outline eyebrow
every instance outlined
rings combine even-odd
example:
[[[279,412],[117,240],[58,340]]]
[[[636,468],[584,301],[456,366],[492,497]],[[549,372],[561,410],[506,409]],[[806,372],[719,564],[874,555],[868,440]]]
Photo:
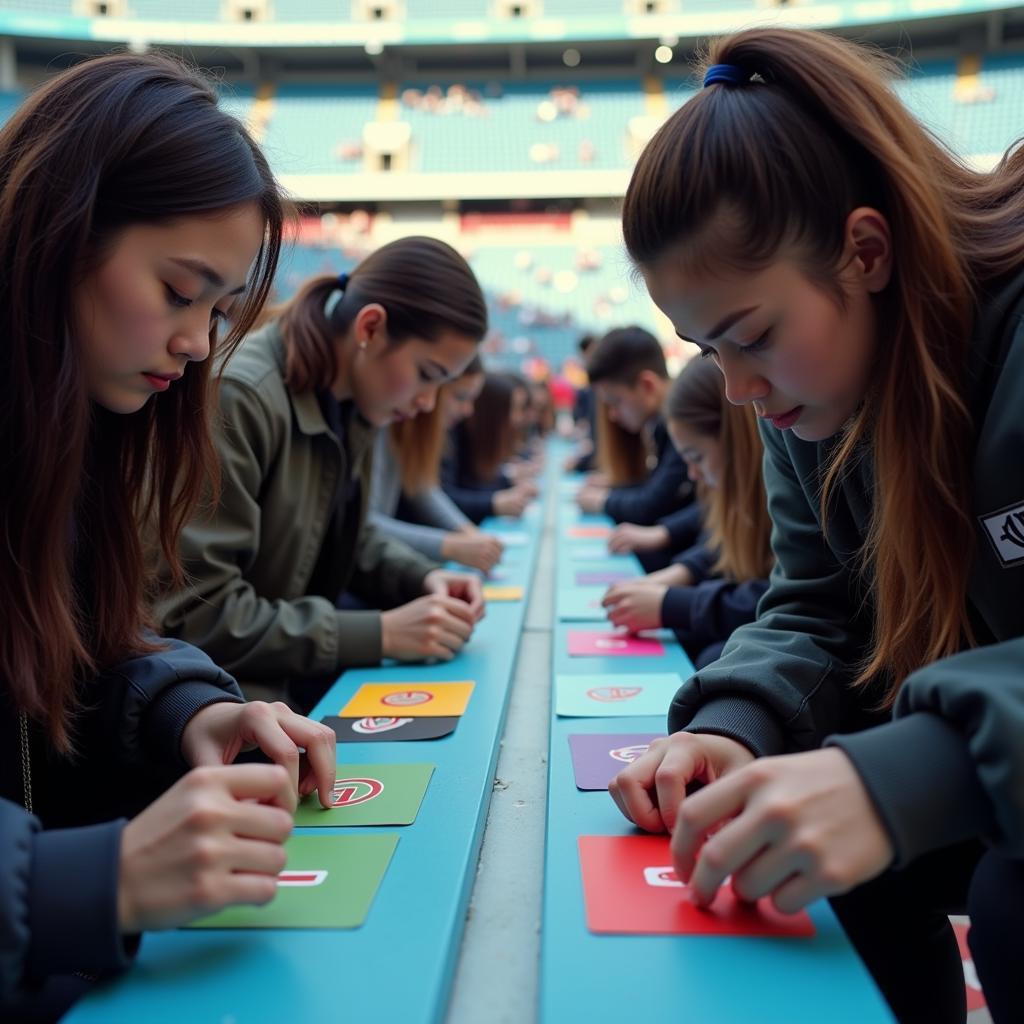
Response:
[[[205,279],[208,283],[217,288],[225,288],[225,283],[222,277],[211,267],[203,261],[182,257],[171,257],[171,261]],[[245,291],[246,286],[244,284],[232,290],[227,294],[238,295]]]
[[[708,333],[706,337],[709,342],[717,339],[735,324],[761,307],[749,307],[744,309],[736,311],[728,315],[721,321]]]
[[[454,372],[446,367],[444,365],[433,359],[427,359],[427,365],[441,372],[441,377],[453,380],[458,379]]]

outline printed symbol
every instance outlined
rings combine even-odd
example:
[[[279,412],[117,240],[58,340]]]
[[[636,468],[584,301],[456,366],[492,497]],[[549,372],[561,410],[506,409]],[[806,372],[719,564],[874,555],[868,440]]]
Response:
[[[386,705],[399,707],[422,705],[434,699],[434,695],[426,691],[409,690],[391,693],[383,697],[380,702]]]
[[[679,888],[686,887],[684,883],[678,879],[674,869],[670,866],[654,866],[644,868],[644,876],[647,884],[656,887],[670,887]]]
[[[602,649],[624,649],[627,645],[627,641],[624,639],[599,638],[595,640],[595,647]]]
[[[365,717],[353,723],[351,728],[354,732],[365,735],[371,735],[396,729],[408,724],[414,720],[410,718],[382,717]]]
[[[379,796],[384,791],[384,786],[379,780],[368,778],[337,779],[333,788],[332,807],[348,807],[367,802]]]
[[[313,887],[322,884],[328,874],[328,870],[310,870],[304,871],[284,870],[277,876],[277,886],[282,887]]]
[[[617,702],[631,699],[643,691],[643,687],[626,687],[604,686],[586,690],[586,695],[593,700],[606,703]]]
[[[626,763],[631,763],[644,753],[649,749],[649,745],[645,744],[627,746],[610,750],[609,755],[614,759]]]
[[[1024,512],[1014,512],[1006,516],[1002,526],[1003,531],[999,539],[1010,542],[1018,547],[1024,548]]]

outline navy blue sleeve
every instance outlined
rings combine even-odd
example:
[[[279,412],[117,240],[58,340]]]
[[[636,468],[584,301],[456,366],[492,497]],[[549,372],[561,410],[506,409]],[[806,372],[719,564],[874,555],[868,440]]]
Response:
[[[15,1001],[27,982],[76,971],[103,974],[126,969],[138,942],[120,935],[117,916],[118,877],[123,820],[80,828],[43,831],[38,819],[13,802],[0,800],[0,1010]]]
[[[703,510],[698,502],[693,501],[689,504],[662,518],[658,524],[666,528],[669,535],[669,542],[668,547],[674,552],[684,551],[696,544],[703,529]]]
[[[453,459],[447,456],[442,462],[440,474],[441,489],[474,524],[478,524],[493,513],[493,492],[461,486],[457,478],[457,468]]]
[[[625,488],[613,488],[605,503],[604,512],[618,523],[626,522],[641,525],[653,525],[692,500],[687,470],[683,461],[666,436],[663,441],[660,437],[661,428],[654,433],[658,439],[657,465],[646,480],[641,484]]]
[[[688,587],[670,587],[664,597],[662,607],[662,625],[698,635],[705,644],[727,640],[735,629],[756,619],[758,601],[768,588],[768,580],[753,580],[740,583],[724,579],[713,579]]]
[[[673,563],[685,566],[691,573],[694,583],[698,584],[713,577],[714,573],[714,566],[718,559],[718,552],[707,545],[702,536],[694,546],[684,551],[672,559]]]

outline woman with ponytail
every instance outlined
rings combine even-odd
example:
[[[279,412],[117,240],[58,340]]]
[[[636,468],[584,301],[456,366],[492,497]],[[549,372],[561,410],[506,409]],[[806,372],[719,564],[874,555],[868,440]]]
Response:
[[[732,631],[755,618],[758,601],[766,590],[771,564],[770,527],[761,469],[763,451],[753,411],[747,406],[734,406],[726,400],[723,376],[711,361],[692,359],[671,384],[664,411],[668,432],[696,487],[705,530],[696,544],[676,557],[669,567],[636,580],[625,581],[610,588],[603,603],[613,624],[634,631],[664,627],[674,629],[697,669],[703,668],[719,657]]]
[[[670,736],[619,776],[611,790],[626,815],[644,828],[671,831],[677,867],[700,903],[708,902],[727,875],[743,899],[767,895],[788,912],[826,895],[901,1021],[962,1022],[966,1013],[960,957],[946,913],[969,911],[971,955],[997,1024],[1024,1019],[1024,996],[1014,952],[1024,945],[1024,576],[1024,152],[1014,149],[990,172],[972,171],[947,151],[903,108],[892,89],[893,62],[852,43],[818,32],[758,29],[713,43],[702,90],[666,122],[641,156],[624,202],[625,243],[659,308],[722,369],[729,401],[752,406],[760,417],[776,565],[756,622],[735,631],[721,658],[683,685],[669,713]],[[711,784],[686,797],[686,785],[699,778]]]
[[[188,582],[166,588],[157,606],[165,630],[200,647],[247,683],[304,682],[300,704],[313,699],[346,667],[378,664],[382,658],[450,660],[469,638],[484,608],[479,577],[449,572],[365,520],[376,431],[432,411],[441,385],[459,376],[474,357],[487,325],[484,297],[467,263],[448,244],[426,237],[408,237],[379,248],[347,275],[312,278],[269,324],[247,338],[222,377],[217,445],[222,481],[217,507],[192,519],[182,531],[180,551]],[[338,608],[343,592],[352,594],[366,609]]]
[[[332,732],[279,706],[244,702],[235,682],[196,648],[155,637],[145,601],[146,566],[140,524],[148,521],[174,575],[181,577],[174,543],[206,480],[216,480],[207,413],[213,383],[209,354],[226,359],[257,315],[275,276],[284,202],[262,154],[239,122],[219,108],[213,84],[170,57],[124,53],[81,62],[35,91],[0,131],[0,446],[0,948],[0,1019],[14,1021],[54,1020],[99,979],[128,967],[144,930],[171,929],[229,904],[264,904],[275,896],[298,794],[329,793],[335,779]],[[277,764],[231,764],[239,752],[259,745]]]

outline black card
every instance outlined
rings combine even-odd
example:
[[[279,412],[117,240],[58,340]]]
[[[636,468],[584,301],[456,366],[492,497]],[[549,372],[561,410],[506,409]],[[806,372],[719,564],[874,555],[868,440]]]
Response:
[[[459,723],[459,717],[376,717],[354,718],[327,716],[320,721],[334,729],[338,742],[387,742],[437,739],[451,734]]]

